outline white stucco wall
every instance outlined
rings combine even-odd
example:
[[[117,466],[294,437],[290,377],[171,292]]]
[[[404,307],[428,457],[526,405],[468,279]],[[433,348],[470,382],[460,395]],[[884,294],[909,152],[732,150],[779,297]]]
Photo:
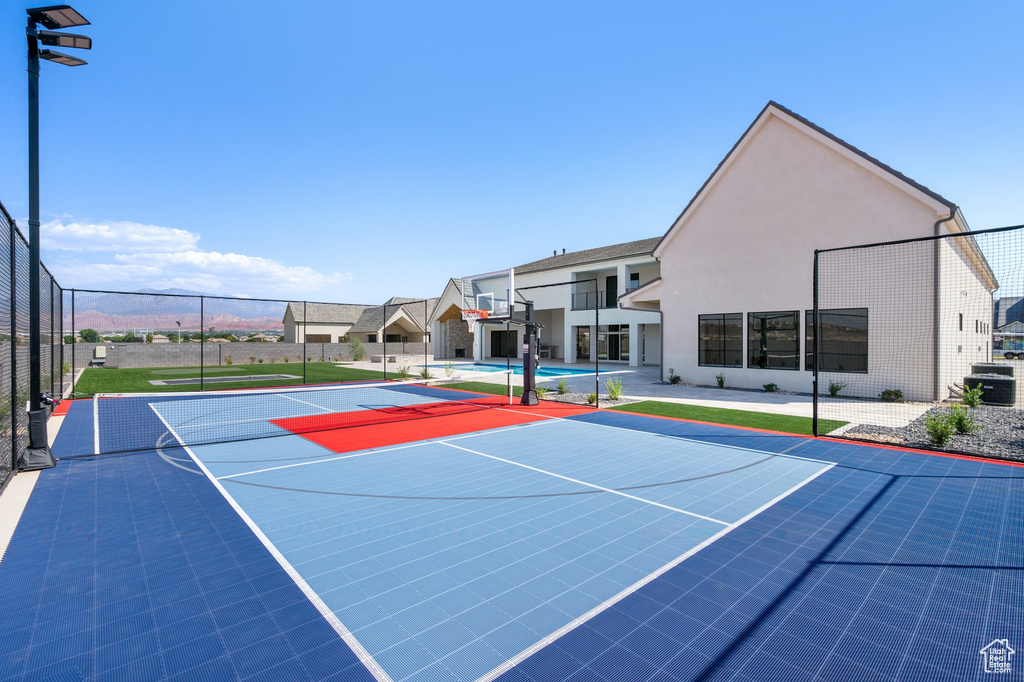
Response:
[[[811,373],[804,371],[804,312],[813,306],[813,251],[819,249],[932,235],[937,218],[950,212],[947,206],[786,115],[775,116],[769,108],[654,253],[661,259],[660,305],[664,313],[664,368],[674,367],[686,382],[714,385],[716,373],[725,372],[727,385],[756,389],[771,381],[784,390],[811,391]],[[698,318],[699,314],[734,313],[746,313],[799,310],[801,370],[698,367]],[[931,299],[929,264],[925,262],[901,291],[837,293],[831,302],[820,307],[869,307],[869,370],[873,373],[894,350],[909,341],[905,337],[885,339],[876,333],[886,315],[902,330],[911,329],[923,342],[932,337],[933,306],[920,303]],[[886,368],[885,383],[898,379],[914,385],[935,384],[931,361],[926,358],[909,369],[915,377],[896,377],[890,372],[903,371],[894,366]],[[870,282],[872,269],[881,273],[902,266],[882,259],[858,264],[851,276]],[[913,299],[913,305],[880,310],[882,294],[891,303],[893,296]]]

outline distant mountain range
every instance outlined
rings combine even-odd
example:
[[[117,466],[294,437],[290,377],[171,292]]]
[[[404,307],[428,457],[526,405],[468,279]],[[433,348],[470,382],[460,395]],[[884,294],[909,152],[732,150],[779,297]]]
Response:
[[[170,331],[182,330],[193,332],[213,327],[218,331],[283,331],[283,320],[287,304],[282,302],[236,299],[203,298],[201,307],[200,293],[182,289],[146,289],[132,294],[74,292],[74,330],[89,328],[102,332],[119,332],[139,330]],[[71,311],[70,301],[65,301],[65,329],[69,330]]]

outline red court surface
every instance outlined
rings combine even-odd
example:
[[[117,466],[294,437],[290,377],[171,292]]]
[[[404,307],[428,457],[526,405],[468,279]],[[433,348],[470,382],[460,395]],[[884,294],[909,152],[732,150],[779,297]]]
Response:
[[[271,420],[275,424],[337,453],[392,446],[421,440],[442,438],[478,431],[500,428],[552,418],[564,418],[594,412],[594,408],[548,402],[537,406],[508,405],[508,397],[489,396],[456,402],[444,402],[385,408],[368,411],[336,413]]]

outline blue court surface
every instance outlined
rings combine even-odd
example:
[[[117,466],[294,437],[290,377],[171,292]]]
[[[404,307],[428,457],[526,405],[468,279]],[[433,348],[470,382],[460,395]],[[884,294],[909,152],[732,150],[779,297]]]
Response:
[[[187,425],[201,432],[250,418],[227,402],[213,419],[194,421],[178,396],[135,411],[130,429],[154,439],[148,451],[66,459],[42,473],[0,569],[0,679],[11,680],[814,680],[977,680],[1021,678],[1024,660],[1024,467],[671,420],[603,410],[356,451],[333,452],[299,435],[185,446]],[[75,403],[57,437],[55,455],[90,452],[105,426],[90,403]],[[350,408],[325,399],[280,406],[284,417]],[[381,404],[417,404],[435,394],[408,390]]]

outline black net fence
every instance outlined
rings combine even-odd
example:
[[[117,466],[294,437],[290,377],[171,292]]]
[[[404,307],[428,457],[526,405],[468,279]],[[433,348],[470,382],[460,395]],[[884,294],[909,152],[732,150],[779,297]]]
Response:
[[[26,406],[29,402],[30,392],[30,256],[28,243],[7,211],[0,204],[0,326],[0,490],[16,470],[17,461],[29,442]],[[62,342],[63,290],[45,268],[40,269],[40,367],[41,391],[60,398],[70,387],[70,367],[66,365]]]
[[[816,374],[817,394],[815,417],[817,433],[902,446],[1024,460],[1024,249],[1024,226],[1012,227],[815,252],[815,310],[807,311],[808,365]]]
[[[63,319],[66,361],[76,379],[71,397],[84,398],[99,394],[182,392],[293,386],[414,377],[432,373],[430,319],[436,299],[393,299],[382,305],[370,305],[179,294],[163,292],[125,292],[71,289],[63,291]]]

